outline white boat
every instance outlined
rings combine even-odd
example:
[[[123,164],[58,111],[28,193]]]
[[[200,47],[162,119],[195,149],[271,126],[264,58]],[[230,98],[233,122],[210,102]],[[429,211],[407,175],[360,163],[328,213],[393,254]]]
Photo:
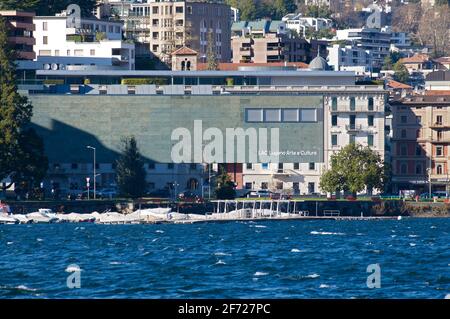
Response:
[[[0,214],[0,224],[17,224],[18,222],[17,220],[12,217],[5,214]]]
[[[30,222],[28,218],[24,215],[20,214],[15,214],[10,217],[13,217],[18,223],[22,224],[25,224]]]
[[[72,213],[68,214],[57,214],[56,217],[57,217],[59,222],[79,223],[80,222],[94,222],[97,218],[97,216],[92,214],[85,214]]]
[[[39,209],[39,211],[37,212],[33,212],[26,215],[27,218],[30,222],[35,223],[53,223],[58,221],[57,213],[56,215],[51,209]]]

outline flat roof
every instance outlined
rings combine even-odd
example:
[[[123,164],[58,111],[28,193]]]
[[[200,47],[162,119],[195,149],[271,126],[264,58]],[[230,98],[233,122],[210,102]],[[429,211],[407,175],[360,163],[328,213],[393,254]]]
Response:
[[[131,76],[152,76],[171,77],[175,76],[196,77],[215,77],[238,76],[272,77],[346,77],[355,76],[354,71],[315,71],[303,69],[303,70],[282,70],[244,71],[235,70],[229,71],[212,71],[208,70],[202,71],[184,71],[146,70],[105,70],[100,72],[97,70],[37,70],[36,75],[59,76]]]

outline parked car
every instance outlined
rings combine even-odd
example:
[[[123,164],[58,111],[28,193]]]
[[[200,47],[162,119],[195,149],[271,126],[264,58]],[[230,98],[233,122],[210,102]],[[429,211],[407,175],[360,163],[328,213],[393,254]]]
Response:
[[[184,202],[203,203],[204,201],[204,199],[200,196],[190,191],[186,191],[179,194],[178,197],[179,200]]]
[[[447,198],[448,196],[448,194],[444,191],[436,191],[431,193],[431,199],[435,197],[440,198]],[[422,193],[420,196],[421,199],[430,199],[430,195],[428,191],[427,193]]]
[[[258,190],[256,191],[252,191],[249,193],[249,197],[270,197],[272,192],[268,190]]]

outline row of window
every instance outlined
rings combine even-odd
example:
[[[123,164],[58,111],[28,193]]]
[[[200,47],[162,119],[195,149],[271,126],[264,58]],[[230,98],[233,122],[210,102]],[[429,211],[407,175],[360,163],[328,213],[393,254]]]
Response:
[[[291,185],[290,184],[281,182],[276,182],[275,185],[276,190],[291,189],[293,190],[295,194],[299,194],[300,192],[300,183],[298,182],[293,182],[291,187]],[[259,189],[266,190],[270,187],[268,182],[262,182],[258,185],[257,186],[255,182],[246,182],[245,185],[245,189],[254,189],[252,190]],[[316,192],[316,184],[313,182],[309,182],[308,185],[307,194],[311,194]]]
[[[368,115],[367,118],[367,124],[369,127],[374,126],[374,116],[372,115]],[[337,126],[338,124],[338,115],[332,115],[331,120],[331,125],[333,126]],[[355,125],[356,116],[354,115],[349,115],[350,125]]]
[[[247,108],[245,111],[246,122],[317,122],[317,109],[311,108]]]
[[[433,173],[437,175],[443,175],[445,174],[444,167],[445,169],[445,164],[436,164]],[[424,165],[420,163],[416,163],[414,169],[415,167],[414,173],[417,175],[421,175],[425,174]],[[408,164],[406,163],[400,163],[400,174],[403,175],[407,175],[409,174],[408,169]]]
[[[122,30],[121,26],[108,25],[108,29],[106,24],[82,24],[81,27],[82,29],[103,32],[107,32],[107,29],[109,33],[120,33],[123,31]],[[48,31],[48,22],[44,21],[42,23],[42,30],[44,31]]]
[[[255,164],[251,163],[246,163],[246,169],[249,170],[253,170]],[[315,163],[313,162],[309,162],[308,165],[309,170],[315,170]],[[269,168],[269,163],[262,163],[261,166],[262,169],[268,170]],[[300,163],[293,163],[293,169],[295,170],[299,170],[300,168]],[[285,168],[284,165],[284,163],[278,163],[278,169],[281,170]]]
[[[338,135],[336,134],[332,134],[331,137],[331,144],[333,147],[338,146]],[[372,134],[368,134],[367,137],[367,145],[370,146],[374,146],[374,135]],[[356,135],[354,134],[349,134],[349,144],[356,143]]]
[[[338,102],[337,97],[332,97],[332,101],[331,106],[332,111],[337,111],[338,109]],[[350,97],[349,106],[351,111],[355,111],[356,109],[356,101],[355,97]],[[374,109],[374,99],[371,97],[369,97],[368,100],[368,109],[369,111],[373,111]]]

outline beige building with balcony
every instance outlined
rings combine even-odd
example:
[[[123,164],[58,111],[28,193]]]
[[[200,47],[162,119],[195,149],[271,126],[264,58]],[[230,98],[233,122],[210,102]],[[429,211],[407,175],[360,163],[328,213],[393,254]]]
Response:
[[[432,191],[438,191],[449,190],[450,179],[449,172],[450,159],[449,155],[450,135],[450,95],[426,95],[407,97],[391,103],[393,119],[392,157],[393,187],[394,191],[413,189],[419,192],[428,192],[431,178]]]
[[[230,38],[230,21],[231,11],[229,6],[221,3],[194,2],[188,1],[153,1],[146,3],[133,3],[122,1],[110,3],[112,13],[117,14],[125,23],[125,33],[127,37],[149,46],[149,51],[168,64],[171,62],[171,53],[184,46],[191,48],[199,53],[200,62],[206,62],[207,46],[211,45],[216,54],[217,61],[228,63],[231,57]],[[212,39],[214,43],[208,44],[208,39]]]
[[[35,44],[35,40],[33,37],[33,33],[35,30],[35,26],[33,23],[33,18],[35,14],[31,12],[27,12],[19,11],[13,10],[15,11],[0,11],[0,16],[5,18],[7,22],[8,32],[8,42],[12,45],[18,56],[16,57],[20,60],[32,60],[36,58],[35,54],[33,50],[33,45]]]

